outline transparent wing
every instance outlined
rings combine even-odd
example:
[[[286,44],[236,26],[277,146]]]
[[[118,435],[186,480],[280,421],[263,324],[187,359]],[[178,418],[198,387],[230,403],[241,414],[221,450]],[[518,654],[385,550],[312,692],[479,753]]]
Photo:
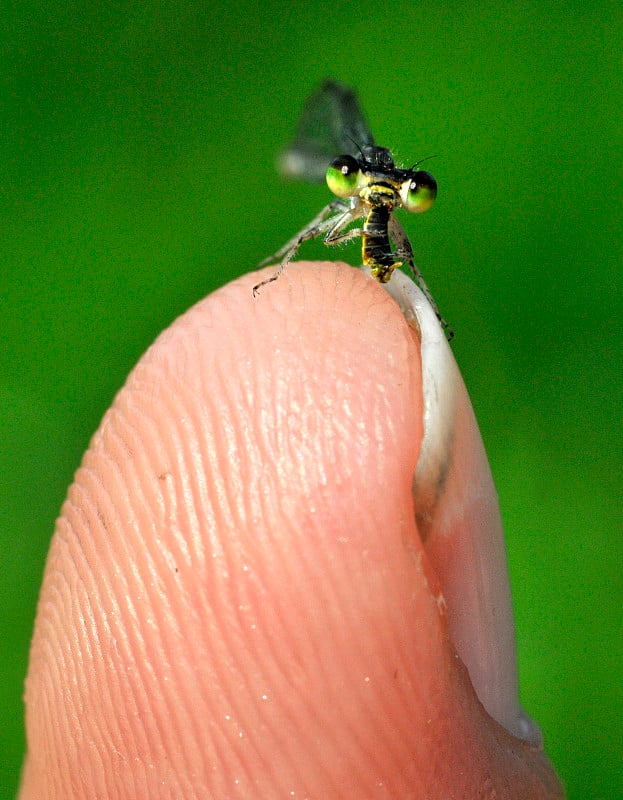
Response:
[[[278,163],[280,171],[287,176],[315,182],[323,182],[330,162],[337,156],[349,154],[359,158],[360,152],[359,148],[365,145],[374,145],[374,140],[361,107],[354,92],[351,88],[327,78],[305,104],[293,142],[281,155]]]

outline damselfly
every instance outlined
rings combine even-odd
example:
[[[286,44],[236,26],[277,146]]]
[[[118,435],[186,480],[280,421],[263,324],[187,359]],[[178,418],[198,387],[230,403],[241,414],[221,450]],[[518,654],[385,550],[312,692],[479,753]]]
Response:
[[[260,266],[280,258],[279,266],[271,277],[253,287],[254,295],[263,286],[277,279],[304,241],[323,236],[325,245],[333,245],[362,237],[362,262],[379,283],[388,283],[395,268],[407,265],[450,338],[454,335],[440,315],[431,294],[414,262],[413,251],[406,233],[393,212],[401,206],[414,214],[428,210],[434,202],[437,194],[437,184],[431,173],[416,169],[420,162],[407,169],[397,167],[389,149],[376,145],[354,91],[348,87],[333,80],[326,80],[308,100],[304,108],[293,143],[283,153],[280,160],[281,171],[288,176],[316,182],[326,181],[330,190],[337,196],[305,227],[273,255],[263,261]],[[347,227],[362,217],[364,226],[353,228]]]

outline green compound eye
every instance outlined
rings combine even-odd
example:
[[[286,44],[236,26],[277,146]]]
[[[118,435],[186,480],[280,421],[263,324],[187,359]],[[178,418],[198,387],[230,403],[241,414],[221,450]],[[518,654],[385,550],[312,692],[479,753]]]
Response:
[[[332,161],[327,170],[326,177],[327,185],[332,192],[339,197],[346,197],[354,194],[358,186],[360,171],[359,165],[356,159],[348,154],[337,158]]]
[[[411,178],[402,185],[401,192],[401,197],[404,207],[409,211],[415,213],[420,213],[429,209],[435,201],[437,194],[437,184],[433,176],[429,173],[425,171],[417,171],[412,174]]]

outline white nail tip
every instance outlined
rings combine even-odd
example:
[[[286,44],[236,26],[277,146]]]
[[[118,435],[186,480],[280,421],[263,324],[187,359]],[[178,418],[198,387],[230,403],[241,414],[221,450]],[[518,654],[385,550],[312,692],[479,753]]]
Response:
[[[411,279],[402,272],[396,271],[386,286],[387,290],[396,301],[410,325],[420,332],[423,385],[424,419],[424,433],[414,480],[414,498],[417,508],[432,508],[443,482],[448,454],[451,450],[456,414],[456,405],[461,378],[455,360],[440,324],[427,299]]]

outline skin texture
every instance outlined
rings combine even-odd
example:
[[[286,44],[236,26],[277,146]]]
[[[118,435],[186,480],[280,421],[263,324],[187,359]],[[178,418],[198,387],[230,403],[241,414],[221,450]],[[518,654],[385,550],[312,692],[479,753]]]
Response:
[[[245,276],[202,301],[166,330],[141,360],[100,425],[70,490],[52,542],[40,599],[26,688],[28,751],[20,800],[120,798],[311,799],[562,798],[556,778],[540,749],[509,735],[484,711],[451,642],[441,583],[422,545],[411,488],[423,434],[420,341],[385,290],[347,265],[299,262],[253,299],[257,274]]]

